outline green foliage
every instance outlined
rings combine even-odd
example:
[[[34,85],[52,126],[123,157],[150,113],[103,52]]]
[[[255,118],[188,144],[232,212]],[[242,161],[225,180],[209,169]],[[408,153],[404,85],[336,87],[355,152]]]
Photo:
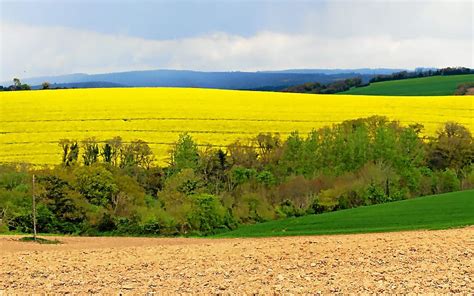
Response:
[[[8,225],[2,221],[1,223],[0,221],[0,234],[3,233],[5,233],[9,231]]]
[[[250,169],[242,167],[237,166],[232,169],[231,174],[231,178],[234,183],[238,185],[241,185],[251,180],[257,175],[257,171],[254,169]]]
[[[202,234],[210,234],[214,233],[217,229],[226,227],[224,225],[225,222],[226,210],[221,204],[218,198],[215,196],[207,194],[201,194],[189,197],[192,199],[192,209],[189,215],[188,220],[192,228],[198,231]]]
[[[2,86],[2,90],[13,91],[30,90],[31,90],[31,87],[27,84],[22,84],[19,78],[13,78],[13,85],[8,86],[10,87],[3,88]]]
[[[77,142],[78,141],[74,140],[63,139],[59,141],[59,146],[61,147],[62,151],[62,162],[65,166],[69,166],[74,165],[77,161],[79,154],[79,147]]]
[[[51,87],[50,83],[45,81],[45,82],[42,83],[42,89],[49,89]]]
[[[433,177],[434,178],[433,182],[435,189],[436,193],[443,193],[456,191],[460,190],[460,182],[456,174],[453,170],[449,169],[444,170],[446,171],[440,171],[435,173]]]
[[[0,231],[30,232],[32,227],[32,173],[36,176],[35,194],[37,203],[38,227],[41,232],[97,235],[105,233],[148,235],[210,234],[233,229],[239,224],[255,223],[288,217],[296,217],[312,213],[318,214],[401,200],[426,195],[474,188],[474,148],[472,136],[466,128],[458,124],[448,122],[434,138],[425,139],[420,136],[421,125],[403,126],[384,117],[374,116],[368,118],[352,120],[315,130],[305,136],[293,131],[285,141],[277,134],[262,133],[246,141],[237,141],[224,149],[208,146],[201,149],[188,134],[182,134],[171,152],[171,164],[167,167],[159,167],[153,164],[154,157],[147,143],[143,141],[122,142],[119,136],[100,145],[92,138],[79,143],[74,140],[61,140],[60,146],[63,153],[62,164],[52,168],[34,169],[24,165],[0,165]],[[84,162],[78,163],[79,148]]]
[[[317,204],[312,206],[315,208],[322,209],[323,212],[324,211],[331,211],[335,209],[338,204],[339,196],[340,198],[341,191],[340,189],[332,188],[323,191],[319,194],[315,202]],[[322,210],[320,210],[316,211],[318,212]]]
[[[27,186],[23,186],[28,182],[28,174],[24,172],[18,172],[13,169],[9,170],[4,172],[0,175],[0,188],[4,188],[2,189],[13,191],[11,190],[26,191],[28,190]]]
[[[149,169],[151,165],[154,160],[154,157],[150,147],[148,146],[147,142],[141,140],[137,140],[127,144],[120,144],[120,167],[127,169],[132,169],[138,167]]]
[[[170,168],[172,172],[178,172],[184,169],[196,169],[198,165],[199,159],[199,153],[197,145],[189,134],[185,133],[180,135],[179,134],[179,138],[171,152],[171,156],[170,163],[171,163]]]
[[[221,149],[215,149],[211,147],[207,147],[200,152],[199,161],[198,172],[202,177],[203,182],[206,184],[209,191],[214,194],[218,194],[225,189],[225,184],[228,179],[227,171],[230,165],[228,161],[228,154]]]
[[[55,175],[46,175],[38,177],[39,185],[42,185],[43,192],[41,194],[39,199],[54,215],[54,225],[53,227],[62,233],[76,233],[80,231],[80,224],[85,219],[83,211],[78,205],[78,200],[82,197],[74,191],[68,182]]]
[[[104,162],[110,164],[114,166],[118,166],[119,164],[119,160],[120,154],[122,147],[122,141],[121,137],[116,137],[114,138],[106,141],[106,142],[102,147],[101,155],[103,158]]]
[[[99,146],[97,142],[94,138],[90,138],[83,141],[83,143],[84,151],[82,156],[84,161],[84,165],[88,166],[93,164],[97,162],[98,161],[99,153]]]
[[[275,178],[273,174],[269,171],[264,170],[264,171],[259,172],[255,177],[257,182],[267,187],[270,187],[276,184],[277,183]]]
[[[75,170],[76,181],[75,186],[80,194],[84,196],[91,204],[99,206],[110,206],[114,197],[118,192],[117,184],[115,184],[113,176],[111,172],[100,166],[93,166],[89,167],[80,167]]]
[[[295,206],[292,201],[287,199],[280,203],[280,204],[277,208],[277,212],[281,218],[294,217],[302,216],[306,213],[303,210]]]
[[[235,204],[233,208],[233,212],[235,216],[236,220],[242,223],[257,222],[261,222],[270,220],[274,219],[276,215],[274,211],[271,206],[266,199],[262,198],[254,193],[245,193],[239,197]]]
[[[35,237],[23,237],[19,239],[19,241],[26,242],[35,242],[41,244],[58,244],[62,243],[60,241],[56,239],[52,240],[38,237],[34,238]]]
[[[465,127],[459,124],[451,122],[447,122],[444,127],[437,132],[437,140],[431,142],[429,147],[428,164],[433,169],[442,170],[449,168],[458,172],[463,168],[474,163],[474,144],[472,136],[469,130]]]
[[[356,78],[351,78],[343,80],[336,81],[328,84],[321,84],[317,82],[313,83],[313,82],[306,83],[301,85],[294,86],[281,90],[284,92],[305,93],[324,94],[332,94],[342,92],[350,89],[354,87],[362,86],[362,81],[360,77],[354,77]]]

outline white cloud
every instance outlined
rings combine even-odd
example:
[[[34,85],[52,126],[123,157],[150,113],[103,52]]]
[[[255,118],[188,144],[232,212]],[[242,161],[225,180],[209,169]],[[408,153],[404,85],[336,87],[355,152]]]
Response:
[[[10,23],[1,23],[1,51],[0,55],[1,81],[8,80],[15,76],[24,77],[65,74],[81,72],[90,73],[165,68],[174,69],[213,70],[241,70],[246,71],[297,68],[335,68],[380,67],[412,68],[420,66],[473,66],[472,54],[473,50],[471,38],[454,38],[450,36],[430,37],[417,36],[397,37],[380,33],[372,35],[355,35],[351,37],[337,37],[323,36],[309,33],[294,34],[263,31],[250,37],[245,37],[223,33],[216,33],[190,38],[166,40],[152,40],[120,35],[109,35],[63,27],[41,27]]]
[[[362,0],[341,1],[336,0],[327,2],[322,10],[310,10],[305,14],[303,27],[308,31],[322,35],[339,36],[368,36],[384,34],[397,38],[412,38],[423,37],[455,39],[460,38],[472,38],[473,28],[473,2],[468,0]]]

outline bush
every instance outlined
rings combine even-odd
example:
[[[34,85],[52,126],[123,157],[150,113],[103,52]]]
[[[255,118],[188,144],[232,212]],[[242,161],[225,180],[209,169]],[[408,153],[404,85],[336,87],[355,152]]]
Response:
[[[339,203],[339,198],[341,193],[340,190],[334,189],[336,188],[333,188],[322,191],[321,192],[314,201],[312,206],[315,212],[318,213],[322,212],[331,211],[335,209]]]
[[[443,193],[456,191],[460,190],[460,181],[454,171],[450,169],[446,169],[445,171],[438,172],[433,176],[435,177],[434,182],[435,182],[434,187],[436,188],[436,192],[439,193]]]
[[[285,201],[281,202],[277,208],[277,212],[284,217],[297,217],[301,216],[305,214],[305,210],[295,207],[295,206],[292,201],[288,200],[283,200]]]
[[[7,225],[0,220],[0,233],[5,233],[9,231],[9,229]]]
[[[225,227],[225,222],[226,210],[221,204],[217,197],[209,194],[201,194],[199,195],[191,196],[192,202],[192,209],[189,215],[188,220],[193,230],[197,230],[203,234],[209,234],[214,233],[216,229]]]
[[[112,216],[108,213],[104,213],[98,225],[97,224],[97,229],[101,232],[108,232],[112,231],[116,229],[116,225],[114,220]]]
[[[100,206],[106,206],[110,204],[114,195],[118,192],[118,188],[114,181],[113,174],[103,167],[99,166],[92,166],[88,167],[80,167],[75,171],[76,179],[76,189],[91,203]]]
[[[275,213],[272,207],[268,202],[265,197],[258,195],[254,193],[243,193],[235,202],[233,209],[234,214],[236,219],[241,223],[263,222],[275,218]]]
[[[116,228],[116,232],[122,234],[142,234],[143,230],[140,224],[139,217],[134,215],[131,218],[119,217],[115,220]]]
[[[367,197],[367,199],[371,201],[371,204],[377,204],[391,201],[391,198],[386,195],[383,188],[374,184],[370,184],[365,193]]]

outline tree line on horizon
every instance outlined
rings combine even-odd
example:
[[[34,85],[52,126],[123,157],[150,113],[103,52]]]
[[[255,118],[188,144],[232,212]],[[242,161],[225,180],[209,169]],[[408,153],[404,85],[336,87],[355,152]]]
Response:
[[[460,75],[469,74],[474,74],[474,70],[466,67],[448,67],[434,70],[430,69],[428,70],[404,71],[383,75],[376,75],[370,79],[368,83],[363,83],[361,78],[359,77],[350,78],[333,82],[332,83],[324,84],[317,82],[310,82],[299,85],[289,87],[281,90],[281,92],[306,93],[319,94],[332,94],[344,92],[354,88],[364,87],[369,85],[372,83],[387,81],[400,80],[425,77],[438,76]],[[467,89],[472,87],[474,82],[461,84],[455,89],[454,95],[463,95],[467,93]]]
[[[300,85],[289,87],[282,90],[282,92],[304,93],[323,94],[333,94],[343,92],[348,90],[354,87],[359,87],[364,86],[360,77],[353,77],[355,78],[350,78],[333,82],[332,83],[324,84],[317,82],[311,82]]]
[[[247,140],[238,140],[223,149],[210,146],[201,149],[189,134],[182,134],[169,152],[169,163],[164,166],[157,165],[152,151],[146,142],[139,140],[126,143],[119,137],[100,143],[94,139],[79,141],[65,139],[58,142],[62,153],[60,163],[53,167],[37,169],[27,165],[0,165],[0,231],[30,232],[31,228],[31,195],[37,195],[37,215],[39,232],[47,233],[100,234],[104,233],[160,235],[205,235],[235,229],[238,225],[333,211],[400,200],[421,196],[474,188],[474,144],[470,131],[460,124],[448,122],[431,138],[421,137],[422,125],[403,126],[384,117],[374,116],[349,121],[315,130],[304,136],[295,131],[284,140],[277,134],[263,133]],[[32,193],[31,178],[34,173],[37,181],[36,191]]]
[[[436,76],[462,75],[469,74],[474,74],[474,70],[466,67],[448,67],[434,70],[430,69],[425,71],[426,70],[412,71],[414,72],[406,71],[402,71],[387,75],[378,75],[371,79],[370,82],[371,83],[386,81],[399,80],[414,78],[418,78]]]

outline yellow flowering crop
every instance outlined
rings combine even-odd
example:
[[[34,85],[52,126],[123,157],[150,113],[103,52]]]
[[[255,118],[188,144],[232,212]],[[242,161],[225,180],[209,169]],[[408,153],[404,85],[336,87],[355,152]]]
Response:
[[[82,140],[91,136],[103,141],[120,135],[124,141],[140,139],[148,142],[159,159],[164,160],[169,150],[169,145],[175,141],[180,133],[187,131],[201,144],[225,145],[237,139],[245,139],[262,132],[279,132],[283,137],[295,129],[304,134],[313,129],[350,119],[379,115],[408,124],[417,122],[425,125],[424,133],[431,136],[445,121],[456,121],[473,130],[473,96],[403,97],[295,94],[285,93],[176,88],[116,88],[112,89],[80,89],[0,92],[0,162],[24,161],[39,164],[55,164],[60,162],[60,149],[57,142],[62,138]]]

